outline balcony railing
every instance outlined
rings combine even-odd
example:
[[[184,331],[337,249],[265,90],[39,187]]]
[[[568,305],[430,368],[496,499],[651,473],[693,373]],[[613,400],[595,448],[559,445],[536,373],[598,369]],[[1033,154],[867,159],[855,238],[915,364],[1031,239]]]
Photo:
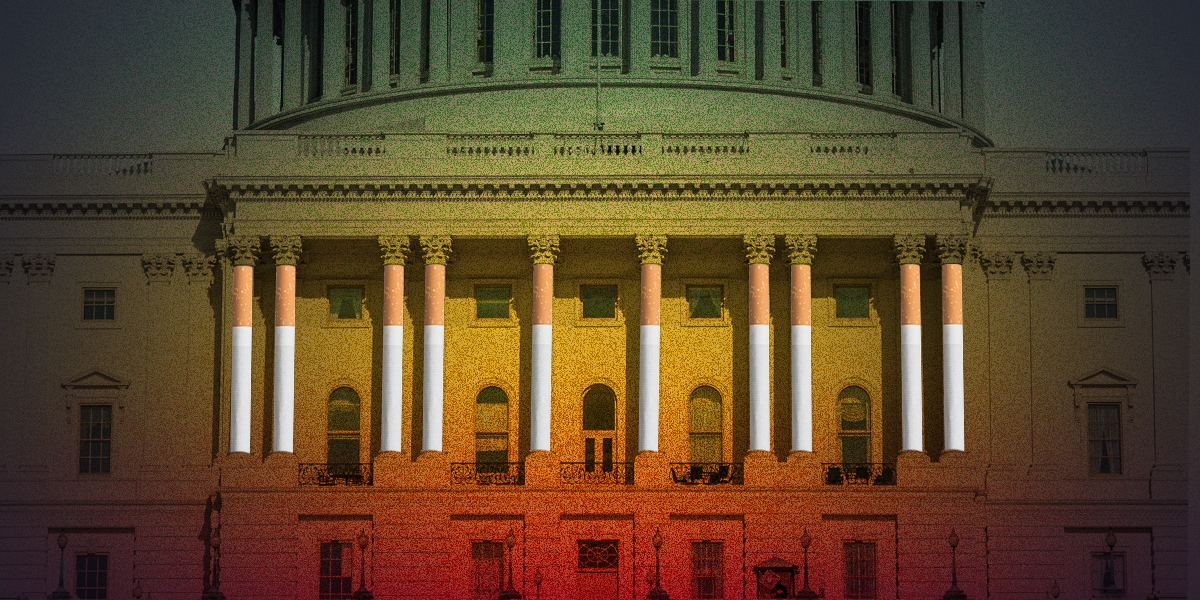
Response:
[[[822,463],[823,482],[827,485],[896,485],[896,469],[894,464],[890,463]]]
[[[452,484],[501,485],[524,485],[524,464],[519,462],[477,462],[475,463],[451,463],[451,480]]]
[[[633,484],[633,464],[628,462],[612,462],[608,463],[598,462],[562,462],[560,466],[560,481],[565,484]]]
[[[357,486],[372,485],[373,481],[372,463],[300,463],[299,468],[299,486],[331,486],[338,485]]]
[[[672,481],[679,484],[690,485],[713,485],[730,484],[739,485],[743,483],[743,463],[670,463]]]

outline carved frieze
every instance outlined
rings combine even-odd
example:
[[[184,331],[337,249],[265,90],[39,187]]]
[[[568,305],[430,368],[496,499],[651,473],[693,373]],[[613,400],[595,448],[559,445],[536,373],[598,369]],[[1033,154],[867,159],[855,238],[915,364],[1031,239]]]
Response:
[[[380,246],[382,260],[384,265],[403,265],[407,263],[410,251],[410,241],[408,236],[394,235],[378,236],[378,242]]]
[[[666,244],[668,238],[664,235],[649,234],[635,236],[635,240],[638,250],[640,264],[657,264],[661,265],[667,251]]]
[[[169,283],[174,273],[176,265],[176,255],[165,253],[147,253],[142,256],[141,262],[148,283]]]
[[[183,266],[188,279],[189,284],[201,284],[205,285],[211,283],[213,279],[213,267],[215,263],[215,256],[197,252],[196,253],[186,254],[183,257]]]
[[[894,238],[894,247],[899,264],[920,264],[922,256],[924,252],[926,243],[925,235],[896,235]]]
[[[52,254],[28,254],[23,257],[23,266],[29,282],[49,282],[54,269],[56,257]]]
[[[553,264],[558,261],[559,249],[559,235],[530,235],[527,240],[531,252],[531,256],[534,264]]]
[[[942,264],[963,264],[967,251],[967,240],[966,236],[954,235],[939,235],[936,239],[938,254]]]
[[[1177,260],[1175,255],[1160,251],[1145,253],[1142,258],[1143,265],[1152,279],[1173,279],[1175,271]]]
[[[256,264],[261,247],[261,240],[256,236],[238,236],[228,238],[224,247],[224,259],[230,262],[232,266],[253,266]]]
[[[273,257],[277,266],[284,265],[296,266],[302,251],[302,239],[298,236],[270,236],[269,242],[272,249]]]
[[[446,235],[438,236],[432,235],[430,236],[420,236],[419,240],[425,264],[436,264],[447,265],[451,251],[451,237]]]
[[[1050,252],[1034,252],[1032,253],[1026,253],[1022,255],[1021,261],[1031,280],[1036,279],[1049,279],[1055,266],[1056,258],[1056,253]]]
[[[1007,279],[1011,274],[1012,269],[1015,262],[1015,253],[1004,251],[991,251],[989,252],[980,252],[978,256],[979,263],[984,273],[989,280],[996,280]]]
[[[784,237],[785,245],[787,249],[789,264],[794,265],[811,265],[815,254],[817,240],[817,236],[812,234],[789,234]]]
[[[775,239],[773,235],[763,234],[746,234],[743,239],[746,254],[747,262],[751,264],[769,264],[771,256],[774,251],[774,243]]]

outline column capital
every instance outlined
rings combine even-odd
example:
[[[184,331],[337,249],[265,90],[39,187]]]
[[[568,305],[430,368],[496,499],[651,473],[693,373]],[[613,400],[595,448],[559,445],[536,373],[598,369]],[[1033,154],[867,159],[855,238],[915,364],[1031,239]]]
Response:
[[[378,237],[378,241],[381,251],[382,260],[384,265],[403,265],[408,262],[410,250],[410,241],[408,236],[400,235],[385,235]]]
[[[230,262],[232,266],[252,266],[256,264],[261,247],[261,242],[258,236],[233,236],[222,240],[217,240],[217,249],[224,259]]]
[[[215,263],[215,257],[201,252],[194,252],[183,256],[182,262],[189,284],[210,284],[213,279],[212,269]]]
[[[1151,279],[1173,279],[1176,267],[1177,259],[1175,255],[1160,251],[1148,252],[1143,255],[1142,260],[1143,265]]]
[[[967,237],[962,235],[937,235],[936,242],[938,254],[943,265],[952,264],[963,264],[967,251]]]
[[[447,265],[451,251],[451,237],[447,235],[427,235],[418,237],[421,248],[423,257],[426,265],[435,264]]]
[[[302,244],[300,236],[270,236],[269,243],[272,249],[273,257],[277,266],[287,265],[296,266],[302,251]]]
[[[914,235],[896,235],[894,238],[894,247],[898,260],[900,264],[920,264],[926,243],[925,236],[921,234]]]
[[[661,265],[667,251],[666,245],[667,239],[666,235],[650,234],[644,235],[636,235],[635,240],[638,249],[640,264],[657,264]]]
[[[1021,258],[1021,262],[1031,279],[1049,279],[1055,265],[1056,259],[1056,253],[1050,252],[1036,252],[1032,253],[1024,253]]]
[[[23,255],[22,263],[29,282],[49,282],[55,266],[56,258],[55,254],[45,253],[37,253]]]
[[[747,234],[743,236],[743,241],[745,248],[747,262],[751,264],[769,264],[771,257],[774,251],[774,246],[775,236],[768,234]]]
[[[1010,275],[1015,261],[1015,257],[1014,253],[1006,251],[980,251],[978,255],[978,260],[981,268],[988,279],[1005,279]]]
[[[527,242],[531,252],[531,256],[534,264],[555,264],[558,259],[560,250],[559,245],[559,236],[555,234],[549,234],[545,235],[528,235]]]
[[[10,279],[15,266],[15,255],[11,254],[0,255],[0,283],[7,284]]]
[[[789,264],[794,265],[811,265],[815,255],[817,240],[817,236],[813,234],[789,234],[784,236],[784,240],[787,250]]]
[[[168,283],[173,275],[176,264],[176,255],[172,253],[144,253],[141,260],[145,275],[149,283]]]

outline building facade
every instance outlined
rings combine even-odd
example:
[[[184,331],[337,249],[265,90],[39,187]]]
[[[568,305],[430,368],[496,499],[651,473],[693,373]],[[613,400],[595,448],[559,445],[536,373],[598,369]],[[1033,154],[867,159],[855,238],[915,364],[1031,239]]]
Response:
[[[0,165],[0,297],[6,298],[3,386],[0,597],[42,598],[59,586],[76,597],[243,598],[453,598],[528,598],[924,598],[960,589],[969,598],[1185,597],[1186,573],[1186,457],[1188,152],[1180,150],[1004,149],[985,136],[979,2],[815,2],[262,0],[239,2],[233,131],[219,153],[4,157]]]

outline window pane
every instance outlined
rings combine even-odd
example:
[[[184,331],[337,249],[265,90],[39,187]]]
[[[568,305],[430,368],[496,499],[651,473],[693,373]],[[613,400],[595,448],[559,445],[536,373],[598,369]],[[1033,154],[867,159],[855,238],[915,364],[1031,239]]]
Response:
[[[1116,404],[1088,404],[1089,447],[1089,472],[1093,474],[1121,474],[1120,424],[1120,406]]]
[[[76,575],[75,596],[80,599],[107,599],[108,555],[100,554],[76,555]]]
[[[356,464],[360,462],[360,457],[359,450],[360,446],[358,438],[330,438],[327,442],[327,464]]]
[[[836,318],[869,318],[869,287],[863,286],[837,286],[835,290]]]
[[[330,319],[362,319],[363,288],[328,288],[329,299]]]
[[[508,434],[476,434],[476,442],[475,459],[477,463],[508,463]],[[481,470],[481,472],[506,472],[506,467],[498,465],[494,468]]]
[[[844,597],[848,599],[872,599],[876,597],[875,583],[875,544],[868,542],[846,542],[844,546]]]
[[[328,431],[358,431],[360,427],[360,400],[358,395],[352,388],[343,387],[335,390],[330,396],[328,403]]]
[[[620,0],[592,0],[592,56],[620,56]]]
[[[714,388],[707,386],[701,386],[692,392],[689,401],[689,414],[690,430],[694,432],[718,432],[722,430],[722,413],[721,396]]]
[[[617,291],[616,286],[581,286],[582,317],[586,318],[616,318],[616,309]]]
[[[471,599],[476,600],[493,600],[497,597],[503,586],[503,543],[486,541],[484,542],[472,542],[471,569]]]
[[[320,576],[319,583],[319,598],[323,600],[346,599],[351,598],[352,590],[352,561],[351,544],[344,542],[328,542],[321,544]]]
[[[651,0],[651,29],[651,56],[677,58],[678,54],[678,0]]]
[[[1087,287],[1085,291],[1085,318],[1092,319],[1117,319],[1117,289],[1113,287]]]
[[[476,318],[509,318],[510,290],[509,286],[494,286],[490,287],[479,286],[475,287],[476,310]]]
[[[687,291],[689,310],[689,318],[721,318],[722,314],[723,293],[721,286],[688,286]]]
[[[494,37],[494,0],[477,0],[477,61],[481,63],[491,63],[493,59]]]
[[[115,320],[115,290],[109,289],[84,290],[83,317],[84,320]]]
[[[591,430],[610,431],[615,429],[615,396],[611,389],[603,385],[595,385],[588,388],[583,401],[583,430]]]
[[[717,60],[724,62],[735,62],[735,44],[736,18],[735,3],[731,1],[717,1],[716,6]]]
[[[100,406],[80,406],[80,452],[79,473],[108,473],[111,447],[111,406],[107,405]]]
[[[477,396],[475,410],[475,428],[477,432],[502,432],[507,433],[509,425],[508,404],[508,397],[500,387],[490,386],[481,391]]]
[[[723,589],[723,543],[714,541],[694,541],[692,545],[692,597],[700,599],[717,599],[724,598]]]
[[[1093,597],[1123,597],[1125,593],[1124,554],[1120,553],[1099,553],[1092,556],[1092,579]]]
[[[840,426],[842,430],[869,430],[870,407],[869,398],[865,390],[856,386],[851,386],[846,388],[839,394]]]
[[[870,463],[870,446],[869,442],[870,438],[865,436],[843,436],[839,438],[841,447],[842,463]]]
[[[577,569],[602,570],[608,571],[618,569],[619,563],[618,540],[577,540]]]

